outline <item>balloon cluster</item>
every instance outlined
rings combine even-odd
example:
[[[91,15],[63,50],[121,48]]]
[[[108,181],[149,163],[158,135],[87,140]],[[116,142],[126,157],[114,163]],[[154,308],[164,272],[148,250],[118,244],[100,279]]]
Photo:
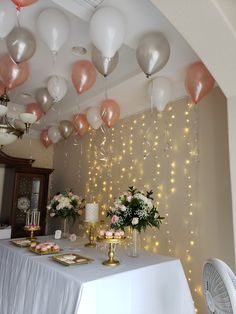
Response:
[[[100,128],[103,123],[109,128],[113,127],[118,120],[120,116],[120,109],[119,105],[115,100],[111,99],[106,99],[101,102],[100,107],[97,106],[89,108],[86,113],[78,113],[73,116],[72,121],[66,120],[61,120],[58,126],[52,126],[48,129],[42,130],[40,139],[42,144],[47,148],[49,146],[53,143],[58,143],[62,138],[67,139],[73,134],[78,135],[82,138],[88,131],[90,126],[96,130]],[[37,115],[41,113],[36,112]]]
[[[95,12],[90,21],[90,35],[92,43],[91,60],[78,60],[72,65],[71,80],[79,96],[93,87],[96,82],[96,70],[105,78],[113,72],[119,63],[119,50],[124,41],[126,30],[124,18],[120,11],[112,7],[102,7]],[[0,59],[0,94],[6,89],[10,90],[24,83],[29,75],[29,67],[27,62],[34,54],[36,50],[36,41],[34,35],[27,29],[19,26],[15,28],[16,16],[15,4],[18,11],[37,2],[37,0],[1,0],[0,13],[0,39],[6,38],[8,53]],[[74,133],[82,137],[86,134],[90,126],[94,129],[99,129],[103,122],[109,128],[114,126],[120,115],[120,107],[116,101],[110,98],[103,100],[99,107],[93,107],[87,110],[86,114],[79,113],[73,116],[72,121],[66,120],[60,121],[59,125],[44,129],[41,133],[41,141],[45,147],[64,139],[68,138]],[[136,52],[136,58],[139,66],[148,78],[163,69],[166,65],[170,57],[170,45],[164,34],[157,32],[150,32],[143,35],[138,42]],[[55,8],[47,8],[41,12],[37,20],[37,27],[39,36],[55,57],[66,42],[70,33],[70,24],[66,14]],[[62,76],[53,75],[48,79],[47,86],[38,88],[35,95],[35,102],[26,105],[26,112],[34,114],[38,120],[49,111],[55,102],[60,102],[67,93],[67,82]],[[215,81],[202,62],[196,62],[187,68],[185,86],[194,103],[198,102],[213,88]],[[164,111],[166,104],[172,99],[172,83],[167,77],[155,77],[149,83],[148,89],[152,104],[160,111]]]

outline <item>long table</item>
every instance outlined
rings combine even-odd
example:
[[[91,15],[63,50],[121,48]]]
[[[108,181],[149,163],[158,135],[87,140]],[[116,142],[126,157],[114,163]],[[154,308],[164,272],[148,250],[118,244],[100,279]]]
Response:
[[[65,252],[74,252],[95,259],[91,264],[72,266],[64,266],[57,263],[47,256],[39,256],[25,248],[14,247],[8,240],[0,240],[0,314],[112,314],[195,314],[194,306],[182,265],[178,259],[145,252],[136,258],[128,257],[123,249],[117,250],[117,256],[122,265],[115,267],[102,266],[102,262],[107,256],[105,251],[98,249],[85,248],[81,239],[73,243],[66,240],[55,240],[51,237],[39,237],[40,242],[47,240],[57,242]]]

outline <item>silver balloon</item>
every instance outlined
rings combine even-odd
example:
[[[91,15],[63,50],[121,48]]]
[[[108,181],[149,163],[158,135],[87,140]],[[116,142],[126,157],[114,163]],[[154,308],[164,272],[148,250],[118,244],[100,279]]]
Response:
[[[53,99],[46,88],[42,87],[44,88],[39,88],[36,92],[36,101],[40,106],[44,113],[45,113],[52,107],[53,103]]]
[[[170,54],[170,48],[169,43],[165,37],[161,33],[153,32],[154,33],[149,33],[143,36],[140,41],[137,48],[136,53],[137,62],[142,70],[146,75],[148,77],[153,74],[161,70],[165,66],[168,61]]]
[[[9,34],[6,39],[7,47],[11,57],[14,62],[18,64],[25,61],[29,60],[33,55],[35,53],[36,47],[36,41],[33,34],[31,32],[24,28],[20,27],[15,27]]]
[[[26,129],[25,123],[22,121],[18,119],[15,119],[14,121],[14,125],[18,130],[25,131]]]
[[[59,129],[60,133],[64,139],[70,138],[69,137],[73,132],[74,129],[72,123],[68,120],[62,120],[61,122],[60,120]]]
[[[117,51],[113,58],[108,58],[104,57],[100,51],[95,47],[93,47],[92,52],[92,61],[98,72],[102,74],[105,77],[109,75],[116,67],[118,63],[119,59],[119,54]]]

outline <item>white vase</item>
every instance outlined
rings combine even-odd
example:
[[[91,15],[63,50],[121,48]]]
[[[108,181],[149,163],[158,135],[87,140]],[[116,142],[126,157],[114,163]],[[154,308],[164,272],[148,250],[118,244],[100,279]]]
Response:
[[[68,238],[69,236],[69,218],[64,218],[62,222],[62,238]]]
[[[131,257],[138,257],[140,253],[141,245],[141,239],[140,232],[136,229],[131,228],[130,240],[128,248],[128,255]]]

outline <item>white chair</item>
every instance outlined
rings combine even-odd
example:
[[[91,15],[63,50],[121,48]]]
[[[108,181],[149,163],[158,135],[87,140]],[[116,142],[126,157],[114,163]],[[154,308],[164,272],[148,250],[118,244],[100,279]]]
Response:
[[[218,259],[214,258],[206,261],[203,268],[203,285],[204,293],[206,301],[208,308],[209,314],[236,314],[236,278],[234,274],[227,264],[222,261]]]

